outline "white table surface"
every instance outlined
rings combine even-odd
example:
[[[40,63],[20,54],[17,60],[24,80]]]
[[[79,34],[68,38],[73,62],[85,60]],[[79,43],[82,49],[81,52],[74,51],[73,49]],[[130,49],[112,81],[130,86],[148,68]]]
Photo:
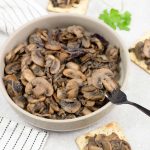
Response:
[[[127,137],[133,149],[134,150],[150,150],[150,118],[136,109],[131,106],[123,105],[125,106],[117,106],[107,115],[100,120],[94,125],[90,127],[78,131],[65,133],[49,132],[50,135],[46,144],[44,150],[76,150],[78,149],[75,143],[75,138],[80,135],[84,133],[92,130],[112,121],[116,121],[121,125],[124,130]],[[150,0],[124,0],[124,10],[129,10],[132,14],[132,21],[131,28],[130,32],[122,31],[117,31],[120,36],[128,48],[135,40],[136,40],[145,33],[150,30]],[[128,99],[136,102],[150,109],[150,75],[149,75],[132,63],[130,65],[130,71],[127,88],[126,92],[128,96]],[[17,115],[8,104],[0,92],[0,115],[4,116],[16,121],[21,122],[26,124],[22,118]],[[88,11],[87,15],[97,18],[100,12],[105,7],[109,7],[103,4],[101,0],[91,0]],[[44,8],[46,9],[48,0],[32,0],[38,3]],[[116,7],[119,8],[120,6],[119,0],[103,0],[111,3],[112,6],[114,1]],[[0,32],[0,44],[2,44],[8,37]]]

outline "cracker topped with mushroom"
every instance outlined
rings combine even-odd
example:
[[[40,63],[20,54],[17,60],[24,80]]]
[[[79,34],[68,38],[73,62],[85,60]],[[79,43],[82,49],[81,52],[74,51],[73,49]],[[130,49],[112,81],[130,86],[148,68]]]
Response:
[[[131,48],[129,50],[130,57],[133,62],[144,70],[148,73],[150,74],[150,38],[147,37],[147,35],[143,37],[138,41],[140,42],[138,42]]]
[[[76,139],[76,142],[80,150],[131,150],[131,148],[124,135],[122,130],[117,123],[113,122],[102,127],[92,131],[83,135],[82,135]]]
[[[87,10],[88,6],[89,0],[49,0],[48,9],[49,11],[63,13],[67,12],[68,13],[83,14],[85,14]]]
[[[111,45],[99,34],[86,31],[82,26],[73,25],[65,28],[56,28],[51,30],[45,29],[37,29],[29,35],[28,39],[18,45],[8,53],[6,54],[5,61],[5,74],[3,79],[7,92],[12,99],[18,106],[32,114],[49,119],[70,119],[90,114],[104,106],[109,101],[105,97],[105,92],[110,92],[114,89],[119,88],[118,82],[120,74],[120,66],[119,68],[120,58],[119,49]]]

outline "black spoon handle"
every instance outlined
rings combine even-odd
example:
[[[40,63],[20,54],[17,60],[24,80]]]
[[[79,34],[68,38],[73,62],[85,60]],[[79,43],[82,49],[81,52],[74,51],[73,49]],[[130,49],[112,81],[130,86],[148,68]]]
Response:
[[[133,102],[128,101],[123,104],[128,104],[136,107],[137,108],[150,117],[150,110],[149,110],[138,104]]]

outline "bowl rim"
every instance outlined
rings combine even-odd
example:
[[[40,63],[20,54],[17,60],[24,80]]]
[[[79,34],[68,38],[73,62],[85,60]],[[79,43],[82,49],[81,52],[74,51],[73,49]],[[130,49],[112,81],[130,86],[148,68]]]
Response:
[[[70,14],[62,13],[60,14],[53,14],[42,16],[31,21],[25,24],[18,29],[9,37],[8,38],[4,43],[1,48],[2,49],[0,52],[0,57],[2,57],[3,50],[9,42],[10,41],[20,32],[26,27],[34,23],[36,23],[43,20],[58,17],[72,17],[80,19],[85,19],[94,23],[99,24],[100,24],[105,27],[105,29],[112,33],[117,39],[121,44],[124,50],[124,54],[126,61],[126,67],[127,69],[124,75],[124,79],[121,88],[121,90],[124,90],[126,86],[127,82],[128,75],[129,71],[129,59],[128,54],[126,50],[126,46],[121,41],[121,39],[117,32],[116,32],[103,22],[101,20],[90,18],[92,17],[80,15],[74,14]],[[24,115],[36,120],[49,123],[66,123],[75,122],[87,119],[88,118],[90,118],[98,114],[112,105],[113,105],[110,101],[99,109],[95,111],[90,114],[72,119],[60,120],[49,119],[40,117],[32,114],[19,107],[19,106],[15,104],[8,94],[5,88],[2,77],[1,75],[0,80],[0,88],[3,96],[6,97],[7,100],[9,104],[11,104],[12,107]],[[3,57],[2,59],[4,59]]]

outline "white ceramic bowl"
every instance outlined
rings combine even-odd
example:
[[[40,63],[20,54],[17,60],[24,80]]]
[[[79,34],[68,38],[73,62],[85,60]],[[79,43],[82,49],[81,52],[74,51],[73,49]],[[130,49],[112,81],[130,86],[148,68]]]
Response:
[[[124,46],[123,42],[117,34],[117,33],[103,23],[97,20],[94,20],[90,18],[84,16],[80,16],[63,14],[59,14],[55,15],[49,15],[35,20],[25,25],[18,30],[12,35],[11,35],[7,41],[3,46],[0,51],[0,61],[1,59],[0,67],[0,86],[2,93],[8,102],[17,113],[22,116],[23,119],[29,123],[40,128],[56,131],[70,131],[80,129],[88,126],[100,119],[103,116],[111,110],[112,106],[110,102],[98,110],[88,115],[73,119],[63,120],[57,120],[47,119],[36,116],[33,115],[25,111],[16,105],[11,99],[7,93],[3,82],[4,70],[4,58],[7,52],[13,48],[19,43],[26,40],[30,33],[32,33],[35,29],[36,28],[48,28],[50,29],[58,27],[62,27],[70,25],[80,25],[84,27],[89,31],[93,32],[98,33],[101,35],[112,44],[120,48],[121,58],[121,80],[120,78],[121,89],[124,90],[127,79],[129,66],[128,65],[129,62],[128,57],[127,50]]]

